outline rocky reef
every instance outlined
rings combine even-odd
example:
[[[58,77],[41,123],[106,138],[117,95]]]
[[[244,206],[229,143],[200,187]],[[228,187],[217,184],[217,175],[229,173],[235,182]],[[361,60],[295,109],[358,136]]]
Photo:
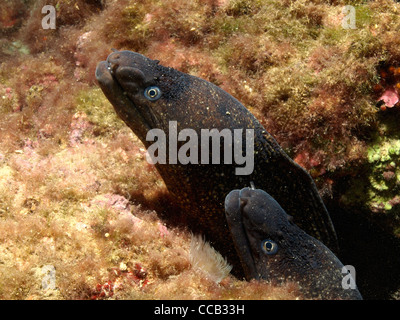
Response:
[[[400,4],[391,0],[367,1],[346,1],[199,0],[195,1],[105,0],[5,0],[0,15],[0,238],[0,299],[152,299],[156,298],[183,299],[294,299],[301,298],[294,283],[282,287],[267,283],[248,283],[227,273],[217,277],[206,270],[212,270],[191,257],[191,235],[154,167],[145,161],[145,150],[137,138],[119,119],[95,82],[94,71],[98,61],[104,60],[113,48],[139,52],[166,65],[213,82],[240,100],[262,123],[291,157],[311,173],[329,206],[345,253],[345,263],[352,264],[353,252],[350,247],[344,222],[362,217],[369,230],[378,228],[390,238],[387,254],[398,254],[400,229],[400,128],[398,124],[400,84]],[[363,297],[397,298],[400,281],[396,263],[387,271],[393,287],[373,285],[373,274],[362,270],[370,261],[365,257],[356,261]],[[55,8],[56,29],[44,29],[42,8],[47,4]],[[53,289],[43,290],[43,266],[54,266],[57,281]],[[357,255],[365,256],[361,244],[357,248]],[[345,9],[344,5],[351,5],[356,15]],[[204,254],[216,260],[214,253]]]

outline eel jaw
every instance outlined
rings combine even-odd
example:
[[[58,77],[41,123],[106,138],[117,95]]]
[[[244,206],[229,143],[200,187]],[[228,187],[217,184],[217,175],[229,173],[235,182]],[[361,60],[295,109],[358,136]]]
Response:
[[[252,279],[260,280],[260,276],[257,270],[255,262],[253,257],[251,253],[252,252],[245,228],[243,222],[241,212],[241,207],[240,190],[233,190],[226,196],[225,201],[225,214],[235,247],[238,253],[245,274],[246,280],[250,281]]]
[[[136,106],[127,96],[124,90],[112,75],[112,69],[107,61],[102,61],[98,63],[95,73],[96,78],[100,87],[107,98],[112,104],[116,112],[119,116],[134,132],[142,141],[144,141],[148,131],[151,129],[144,118],[139,111]]]

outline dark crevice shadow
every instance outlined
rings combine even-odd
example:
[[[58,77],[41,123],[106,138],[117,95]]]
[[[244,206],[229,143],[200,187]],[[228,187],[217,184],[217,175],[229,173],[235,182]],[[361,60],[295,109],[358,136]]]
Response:
[[[344,208],[339,205],[337,200],[333,199],[330,201],[325,201],[335,227],[338,236],[340,251],[339,257],[344,265],[354,265],[356,272],[356,279],[357,285],[364,299],[394,299],[393,294],[399,290],[400,286],[400,239],[391,234],[371,219],[372,214],[364,209],[360,208]]]
[[[187,219],[187,215],[183,209],[177,204],[173,197],[168,191],[160,192],[154,196],[150,201],[146,199],[141,191],[136,192],[130,192],[130,199],[135,203],[139,203],[143,209],[148,210],[152,210],[156,211],[160,219],[166,223],[168,227],[173,227],[186,229],[188,223]]]

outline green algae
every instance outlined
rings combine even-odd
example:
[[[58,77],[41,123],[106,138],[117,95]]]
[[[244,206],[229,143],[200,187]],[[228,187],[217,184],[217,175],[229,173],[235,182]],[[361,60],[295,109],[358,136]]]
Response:
[[[367,154],[367,158],[370,163],[375,163],[379,167],[386,163],[390,162],[391,165],[395,165],[397,163],[393,160],[398,160],[398,156],[400,155],[400,140],[396,139],[379,139],[379,141],[373,145],[368,148]]]
[[[17,54],[28,55],[30,54],[30,50],[28,46],[26,44],[19,40],[11,42],[7,42],[7,43],[2,45],[1,52],[8,55],[13,55]]]
[[[393,201],[400,191],[400,139],[382,139],[382,140],[368,149],[368,160],[373,166],[372,174],[369,177],[370,186],[369,195],[369,201],[366,203],[372,208],[379,211],[390,212],[394,207]],[[395,211],[400,211],[397,207]]]
[[[28,90],[26,98],[26,104],[29,106],[36,105],[40,105],[43,99],[43,97],[44,91],[43,93],[44,86],[42,85],[32,85]]]
[[[342,197],[342,201],[350,206],[360,205],[373,212],[387,215],[393,217],[393,225],[397,221],[400,216],[400,200],[399,196],[400,192],[400,139],[393,137],[379,137],[368,147],[366,156],[367,160],[366,169],[363,173],[352,179],[350,187]],[[394,233],[399,235],[400,227],[395,227]]]
[[[105,135],[120,129],[125,128],[124,124],[117,116],[112,106],[109,102],[105,97],[100,88],[94,87],[79,92],[76,99],[76,111],[84,112],[87,116],[89,121],[95,125],[96,129],[96,135]]]
[[[233,0],[231,1],[230,1],[226,10],[226,11],[228,15],[237,16],[247,15],[251,14],[260,9],[261,5],[262,5],[262,1],[258,0],[257,1],[245,0]]]

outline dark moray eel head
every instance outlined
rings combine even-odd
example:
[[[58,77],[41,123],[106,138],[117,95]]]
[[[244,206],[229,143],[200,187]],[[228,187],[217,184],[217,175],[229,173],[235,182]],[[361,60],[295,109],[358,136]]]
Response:
[[[200,133],[200,129],[209,129],[216,128],[220,129],[250,126],[259,125],[250,113],[243,118],[243,107],[238,101],[216,86],[202,79],[181,72],[172,68],[160,65],[158,60],[153,60],[135,52],[127,51],[115,51],[108,56],[106,60],[99,63],[95,73],[99,85],[119,116],[133,131],[147,147],[146,134],[150,129],[159,128],[168,134],[170,121],[177,121],[178,129],[191,128]]]
[[[275,255],[285,254],[280,249],[278,243],[284,236],[283,231],[293,226],[292,219],[269,194],[262,190],[256,189],[244,188],[244,189],[231,191],[227,196],[225,202],[225,209],[227,221],[230,228],[233,239],[244,269],[247,280],[254,279],[264,279],[269,280],[271,277],[271,269],[266,266],[273,265],[272,260],[276,259]]]
[[[115,51],[108,56],[106,61],[101,61],[97,66],[95,74],[99,85],[119,116],[135,133],[146,146],[146,135],[149,130],[155,128],[167,128],[163,115],[168,107],[171,92],[176,92],[176,79],[179,78],[181,73],[173,69],[159,65],[159,61],[150,59],[138,53],[127,51]]]
[[[345,288],[342,284],[343,276],[342,271],[344,266],[336,256],[324,245],[316,239],[310,236],[293,223],[293,218],[285,212],[279,204],[265,190],[245,188],[231,191],[225,199],[225,208],[226,216],[234,244],[240,258],[247,280],[256,279],[272,280],[280,282],[292,281],[298,284],[301,291],[306,297],[322,299],[363,299],[357,288]]]
[[[109,55],[106,61],[101,61],[97,66],[95,75],[99,85],[108,99],[114,106],[117,113],[130,127],[134,127],[139,136],[145,136],[147,131],[150,129],[150,123],[143,117],[143,105],[138,104],[136,99],[132,99],[133,96],[138,96],[143,87],[149,83],[151,79],[145,77],[144,66],[155,64],[151,60],[137,53],[126,51],[119,52],[117,51]]]

